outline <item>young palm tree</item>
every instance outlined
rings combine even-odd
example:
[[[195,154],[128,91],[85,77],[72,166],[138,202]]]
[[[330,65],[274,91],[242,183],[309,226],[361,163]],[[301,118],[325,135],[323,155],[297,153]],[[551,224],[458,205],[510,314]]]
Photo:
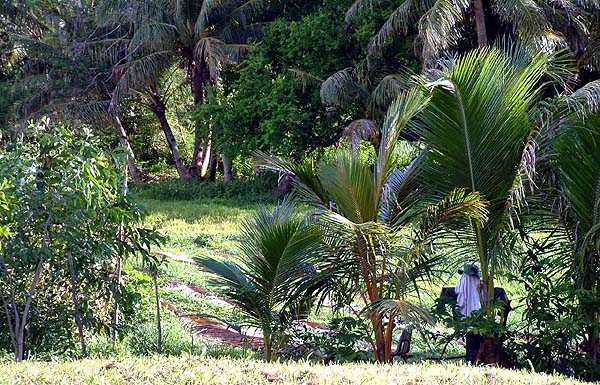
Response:
[[[212,282],[220,289],[220,293],[238,306],[245,315],[248,324],[259,327],[263,334],[265,361],[270,362],[285,341],[291,322],[304,314],[309,301],[310,284],[313,266],[319,257],[319,245],[320,237],[314,226],[306,224],[302,217],[296,214],[291,206],[284,202],[271,213],[264,208],[242,224],[241,256],[234,262],[223,262],[208,258],[199,260],[200,265],[213,275]]]
[[[428,146],[420,172],[420,178],[427,193],[434,198],[443,197],[455,188],[462,188],[478,193],[489,202],[489,220],[482,225],[475,224],[471,227],[474,240],[474,247],[465,258],[477,255],[480,263],[484,288],[484,305],[490,305],[493,299],[494,282],[501,269],[509,264],[511,258],[510,247],[504,243],[524,188],[532,176],[527,174],[529,163],[534,160],[532,142],[537,129],[531,112],[540,93],[542,77],[548,73],[555,57],[541,54],[531,58],[517,48],[510,54],[491,47],[473,51],[461,57],[444,70],[437,79],[422,84],[429,92],[429,103],[411,123],[411,127]],[[485,346],[491,346],[497,341],[490,339]],[[495,347],[490,352],[499,352]]]
[[[576,278],[576,286],[579,290],[582,311],[589,323],[587,339],[589,343],[588,353],[595,361],[600,357],[599,328],[600,312],[597,307],[598,295],[600,288],[600,116],[596,114],[583,119],[573,113],[568,119],[563,119],[561,126],[562,130],[554,145],[555,161],[560,189],[566,211],[567,225],[574,241],[573,256],[573,271]]]
[[[485,217],[485,205],[476,193],[468,194],[461,190],[452,191],[442,199],[428,205],[415,199],[416,166],[419,160],[403,171],[393,169],[394,150],[401,129],[424,105],[425,100],[418,91],[403,94],[392,106],[384,125],[375,165],[360,156],[342,153],[333,161],[314,166],[310,161],[299,164],[261,154],[258,161],[268,168],[294,174],[297,201],[316,207],[315,220],[320,226],[328,253],[323,255],[318,267],[328,278],[329,292],[350,306],[355,298],[364,304],[363,313],[371,323],[373,351],[378,362],[389,362],[393,359],[392,352],[393,333],[396,319],[407,321],[430,320],[427,312],[407,300],[407,294],[415,289],[415,283],[426,276],[439,259],[427,251],[435,239],[443,233],[448,222],[468,218],[478,222]]]

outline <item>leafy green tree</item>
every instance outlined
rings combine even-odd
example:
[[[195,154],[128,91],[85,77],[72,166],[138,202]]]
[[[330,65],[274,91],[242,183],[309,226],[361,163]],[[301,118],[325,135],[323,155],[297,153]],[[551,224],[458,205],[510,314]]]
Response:
[[[64,128],[37,125],[37,135],[29,137],[28,143],[16,143],[0,157],[1,176],[10,183],[4,191],[10,203],[1,211],[0,224],[10,228],[10,234],[3,241],[4,247],[0,254],[0,299],[17,362],[25,358],[27,337],[31,343],[30,352],[46,348],[43,340],[36,342],[36,324],[53,323],[53,314],[59,314],[61,325],[53,325],[62,333],[72,336],[70,321],[74,319],[80,341],[82,355],[86,356],[85,327],[100,330],[110,328],[112,303],[127,300],[128,295],[112,285],[115,269],[116,254],[123,255],[139,253],[146,259],[153,258],[149,252],[150,246],[162,239],[153,231],[139,227],[145,213],[123,194],[120,157],[99,149],[95,138],[86,130],[74,132]],[[65,297],[63,288],[68,288],[70,295]],[[131,306],[123,303],[123,307],[131,310]],[[53,339],[45,343],[56,343]]]
[[[342,14],[342,8],[335,4],[326,6],[290,21],[284,17],[280,17],[264,28],[264,37],[261,44],[249,50],[247,57],[241,65],[228,67],[223,73],[223,86],[216,89],[206,105],[200,106],[195,115],[207,133],[211,129],[224,152],[230,157],[249,156],[256,150],[273,151],[299,159],[316,148],[329,146],[337,141],[341,133],[340,113],[331,113],[322,108],[319,92],[320,80],[343,67],[349,66],[361,50],[355,38],[344,30],[336,21]]]
[[[259,327],[263,333],[264,349],[264,360],[270,362],[276,355],[279,349],[286,341],[292,321],[306,315],[306,308],[309,301],[306,283],[311,277],[311,268],[320,256],[319,247],[319,235],[314,225],[306,225],[302,217],[296,214],[292,206],[284,202],[271,213],[264,208],[242,224],[241,256],[234,262],[223,262],[208,258],[198,262],[213,275],[213,283],[220,288],[220,293],[238,306],[245,315],[248,324]]]

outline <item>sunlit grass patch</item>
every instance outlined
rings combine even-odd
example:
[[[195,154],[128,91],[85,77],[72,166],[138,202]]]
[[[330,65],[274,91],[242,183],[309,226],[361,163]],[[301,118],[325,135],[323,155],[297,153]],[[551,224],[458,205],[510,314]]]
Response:
[[[326,366],[300,362],[265,364],[255,361],[239,359],[218,359],[185,356],[178,357],[164,357],[130,358],[118,360],[87,360],[75,362],[27,362],[19,364],[10,363],[0,366],[0,384],[46,385],[55,384],[110,384],[114,385],[127,384],[240,384],[318,384],[322,385],[345,384],[377,385],[390,384],[410,384],[481,385],[485,384],[508,385],[524,384],[537,385],[578,384],[582,383],[561,377],[557,377],[520,371],[511,371],[488,367],[474,367],[446,364],[403,364],[391,365],[357,364],[331,365]]]

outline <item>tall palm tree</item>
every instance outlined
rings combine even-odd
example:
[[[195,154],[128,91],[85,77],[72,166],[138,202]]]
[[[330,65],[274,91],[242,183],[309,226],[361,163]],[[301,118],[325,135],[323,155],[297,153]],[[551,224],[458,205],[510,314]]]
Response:
[[[363,157],[342,153],[334,161],[315,165],[310,160],[299,164],[261,154],[258,161],[268,168],[293,174],[298,201],[316,207],[315,220],[320,224],[329,253],[324,255],[319,267],[328,277],[330,290],[324,290],[336,295],[342,302],[350,305],[355,298],[363,302],[363,313],[369,321],[375,358],[380,362],[390,362],[393,358],[391,351],[396,318],[406,321],[430,320],[427,312],[407,300],[407,294],[415,289],[417,281],[427,275],[431,267],[440,260],[426,250],[442,234],[449,222],[469,218],[476,222],[485,217],[485,205],[476,193],[470,194],[460,190],[452,191],[442,199],[428,204],[416,200],[415,187],[417,161],[403,171],[394,169],[393,164],[396,143],[400,132],[410,118],[422,109],[426,101],[419,92],[413,91],[402,95],[391,107],[381,133],[382,138],[374,165]]]
[[[247,14],[256,10],[263,0],[234,0],[225,2],[210,0],[197,1],[193,0],[104,0],[99,4],[97,13],[100,20],[107,25],[118,25],[124,22],[128,22],[134,25],[134,33],[129,42],[126,71],[121,89],[117,90],[117,94],[140,84],[156,83],[166,69],[177,63],[185,72],[190,82],[195,105],[204,103],[208,86],[218,81],[223,64],[231,60],[237,60],[248,47],[246,43],[249,37],[257,35],[259,31],[247,26]],[[207,173],[211,157],[212,141],[212,132],[203,132],[200,125],[196,126],[194,149],[189,169],[191,176],[203,178]]]
[[[487,46],[495,35],[512,34],[521,41],[529,43],[538,48],[553,49],[570,45],[574,52],[578,51],[579,42],[587,39],[588,29],[594,25],[588,18],[588,11],[598,7],[594,2],[577,3],[569,1],[558,4],[542,0],[534,1],[519,1],[493,0],[488,4],[483,0],[436,0],[424,1],[402,0],[397,2],[398,6],[370,42],[369,51],[372,54],[380,53],[383,47],[395,37],[412,29],[412,25],[417,25],[420,42],[422,46],[422,56],[426,64],[433,63],[443,50],[450,48],[462,37],[465,24],[472,23],[470,16],[472,12],[479,47]],[[356,0],[346,14],[346,23],[351,22],[358,13],[370,8],[372,0]],[[491,31],[502,27],[504,31]],[[490,22],[495,19],[495,23]]]
[[[115,85],[111,75],[111,67],[122,51],[122,44],[109,43],[103,46],[100,42],[92,47],[91,41],[106,41],[111,35],[110,31],[99,29],[93,22],[93,7],[85,2],[64,1],[53,4],[46,2],[32,2],[33,10],[25,14],[30,17],[41,13],[46,15],[44,23],[39,22],[34,30],[27,28],[15,29],[11,36],[15,51],[24,56],[24,64],[20,76],[15,83],[15,91],[23,95],[20,101],[12,106],[13,112],[17,120],[25,121],[44,115],[62,114],[61,119],[74,118],[87,123],[96,123],[100,120],[114,126],[120,143],[127,150],[128,170],[133,179],[141,179],[142,174],[136,164],[136,159],[129,141],[126,127],[117,110],[110,110],[110,95]],[[104,54],[98,55],[98,50]]]
[[[297,215],[292,206],[284,202],[272,212],[262,209],[242,224],[241,256],[233,262],[223,262],[208,258],[197,260],[212,276],[212,282],[219,288],[221,294],[237,305],[245,315],[248,324],[259,327],[262,331],[264,344],[264,360],[270,362],[284,342],[291,321],[304,315],[309,295],[306,284],[311,278],[312,267],[319,258],[319,246],[320,236],[313,225],[307,225],[301,216]]]

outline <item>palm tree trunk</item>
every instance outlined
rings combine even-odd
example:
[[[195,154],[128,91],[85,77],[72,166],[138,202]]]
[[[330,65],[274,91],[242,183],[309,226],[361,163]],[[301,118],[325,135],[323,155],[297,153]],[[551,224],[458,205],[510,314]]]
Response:
[[[232,168],[232,163],[230,158],[224,153],[221,154],[221,155],[223,166],[223,174],[224,172],[223,181],[225,182],[229,182],[233,179]]]
[[[207,177],[209,170],[212,158],[212,130],[211,130],[205,140],[203,147],[202,160],[202,164],[200,174],[200,176],[203,180]]]
[[[81,352],[83,357],[87,357],[87,351],[82,320],[77,289],[77,284],[76,275],[74,267],[74,263],[72,253],[69,252],[67,256],[68,256],[68,262],[70,274],[70,279],[72,299],[74,310],[74,315],[79,335],[81,347]]]
[[[159,121],[170,149],[179,177],[184,180],[188,180],[191,179],[189,174],[183,162],[178,146],[177,142],[166,116],[166,106],[161,96],[158,92],[156,87],[153,83],[150,87],[150,92],[152,100],[151,109]]]
[[[219,161],[219,155],[213,152],[212,156],[211,157],[209,169],[208,174],[208,179],[213,182],[216,181],[216,177]]]
[[[272,340],[269,332],[265,332],[265,329],[263,329],[263,337],[264,353],[264,357],[263,357],[265,362],[271,362],[272,358],[272,345],[271,347]]]
[[[142,179],[142,173],[136,164],[135,156],[129,141],[126,130],[123,123],[117,113],[113,117],[113,121],[115,126],[120,144],[126,149],[127,153],[127,163],[129,172],[133,180],[137,181]]]
[[[485,12],[484,7],[483,0],[474,0],[474,9],[476,25],[477,34],[478,42],[479,47],[484,47],[488,45],[487,31],[485,19]]]
[[[197,106],[204,103],[204,98],[205,84],[207,83],[208,79],[201,69],[201,63],[196,63],[191,56],[189,59],[189,74],[191,78],[191,86],[194,99],[194,104]],[[189,170],[191,178],[201,178],[202,174],[201,170],[204,163],[204,152],[203,144],[205,140],[202,135],[201,130],[201,125],[196,121],[195,129],[194,148],[191,164]]]

